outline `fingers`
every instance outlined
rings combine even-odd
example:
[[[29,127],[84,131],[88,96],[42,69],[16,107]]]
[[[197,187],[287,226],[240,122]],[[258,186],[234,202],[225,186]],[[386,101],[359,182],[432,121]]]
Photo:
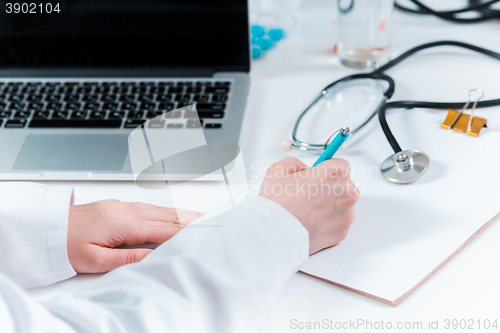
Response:
[[[324,161],[311,170],[312,174],[323,178],[325,177],[332,180],[345,179],[349,179],[351,170],[350,165],[348,161],[342,158],[332,158],[332,159]]]
[[[268,170],[268,174],[275,176],[280,175],[278,174],[284,175],[296,173],[309,168],[309,167],[295,157],[288,157],[278,162],[273,164],[272,164]]]
[[[154,243],[161,244],[165,242],[174,236],[178,232],[183,228],[183,225],[174,223],[143,221],[142,226],[138,228],[140,235],[136,238],[131,238],[128,242],[126,241],[125,245],[138,245],[146,243]]]
[[[114,269],[127,264],[139,262],[154,250],[150,249],[113,249],[97,246],[93,246],[91,250],[93,252],[90,257],[93,258],[94,262],[90,263],[87,268],[79,273],[103,273],[108,272]]]
[[[140,218],[146,220],[151,221],[155,221],[168,222],[177,224],[186,225],[201,217],[201,213],[197,212],[180,209],[157,206],[143,203],[133,203],[134,206],[138,208],[137,213]]]
[[[139,219],[135,223],[133,229],[128,231],[133,233],[134,237],[129,237],[125,239],[125,244],[130,245],[137,245],[149,242],[161,244],[165,242],[171,238],[185,226],[202,216],[200,213],[186,210],[171,208],[157,206],[141,203],[132,203],[136,208],[136,213]]]

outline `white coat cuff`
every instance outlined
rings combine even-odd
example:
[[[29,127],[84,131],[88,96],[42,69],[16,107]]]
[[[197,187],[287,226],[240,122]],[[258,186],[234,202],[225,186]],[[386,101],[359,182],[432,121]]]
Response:
[[[273,221],[277,222],[275,225],[279,226],[282,233],[284,231],[287,238],[296,243],[297,255],[300,263],[304,263],[309,258],[309,237],[308,232],[298,219],[282,206],[269,199],[259,196],[255,196],[249,195],[241,204],[249,207],[253,210],[258,211],[268,216]]]
[[[68,226],[69,218],[69,207],[74,201],[74,196],[72,188],[54,187],[49,200],[48,215],[48,220],[46,221],[47,231],[47,242],[48,264],[54,282],[68,279],[76,274],[69,261],[67,249]]]

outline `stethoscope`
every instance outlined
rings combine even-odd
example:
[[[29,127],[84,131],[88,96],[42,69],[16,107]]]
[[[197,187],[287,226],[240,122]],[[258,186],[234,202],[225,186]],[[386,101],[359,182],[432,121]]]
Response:
[[[344,77],[328,85],[297,118],[292,131],[292,140],[284,139],[281,144],[282,149],[287,150],[293,149],[305,152],[320,153],[328,146],[328,141],[324,144],[318,144],[302,141],[297,138],[297,132],[301,122],[305,115],[328,94],[329,90],[340,84],[350,84],[355,85],[356,81],[369,79],[377,81],[383,81],[387,84],[381,101],[376,109],[359,125],[351,129],[351,135],[355,135],[360,130],[377,114],[383,131],[394,152],[394,154],[385,159],[381,166],[380,171],[383,178],[389,182],[399,184],[410,183],[421,177],[428,170],[430,162],[429,157],[421,151],[412,149],[404,150],[400,147],[387,122],[386,115],[387,110],[399,108],[410,109],[416,108],[435,109],[459,109],[465,105],[464,110],[470,106],[470,99],[467,103],[461,102],[436,102],[414,101],[400,101],[388,102],[393,96],[395,89],[395,82],[391,77],[382,73],[419,51],[438,46],[455,46],[465,48],[500,60],[500,54],[495,52],[457,41],[439,41],[421,45],[409,50],[372,73],[357,74]],[[473,103],[475,107],[482,108],[500,105],[500,99],[495,99]]]
[[[500,11],[492,8],[492,5],[499,2],[500,0],[490,0],[484,2],[480,0],[468,0],[469,6],[458,10],[436,11],[420,2],[419,0],[409,0],[418,7],[415,9],[408,8],[401,5],[395,1],[394,5],[397,8],[404,11],[417,14],[433,15],[445,20],[458,23],[473,23],[486,21],[492,19],[496,19],[500,18]],[[474,12],[479,15],[470,18],[460,17],[457,15],[468,12]]]
[[[396,1],[394,1],[394,6],[400,10],[416,14],[433,15],[445,20],[457,23],[473,23],[486,21],[488,20],[500,18],[500,10],[493,9],[492,6],[500,1],[500,0],[491,0],[484,2],[480,0],[468,0],[469,6],[458,10],[436,11],[417,0],[410,0],[416,7],[416,9],[409,8],[401,5]],[[338,7],[339,11],[346,13],[351,10],[354,4],[354,0],[345,0],[347,1],[338,0]],[[473,17],[461,17],[457,15],[474,11],[477,15]]]

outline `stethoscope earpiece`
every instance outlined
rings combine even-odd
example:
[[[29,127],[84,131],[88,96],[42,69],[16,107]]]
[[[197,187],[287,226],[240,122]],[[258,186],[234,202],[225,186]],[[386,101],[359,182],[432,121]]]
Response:
[[[288,152],[292,150],[293,143],[291,139],[286,138],[281,141],[280,146],[283,151]]]
[[[412,182],[424,175],[427,171],[430,163],[429,157],[424,153],[417,150],[405,150],[394,154],[389,157],[382,163],[380,171],[383,178],[389,182],[397,184],[404,184]]]

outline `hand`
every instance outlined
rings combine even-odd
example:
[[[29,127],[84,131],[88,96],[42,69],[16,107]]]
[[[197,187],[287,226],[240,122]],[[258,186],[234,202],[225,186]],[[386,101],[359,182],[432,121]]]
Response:
[[[360,195],[359,191],[350,179],[350,170],[349,163],[344,159],[336,158],[323,162],[311,169],[296,158],[289,157],[272,165],[268,170],[263,184],[258,195],[269,199],[279,204],[285,208],[299,220],[309,233],[310,247],[310,254],[339,243],[346,238],[350,227],[355,217],[354,206]]]
[[[121,245],[140,245],[146,243],[162,243],[168,240],[186,225],[200,217],[200,213],[177,209],[160,207],[142,203],[126,203],[115,200],[106,200],[84,205],[78,205],[70,206],[67,247],[69,260],[74,270],[80,273],[103,273],[123,265],[140,261],[153,250],[149,249],[114,249]]]

